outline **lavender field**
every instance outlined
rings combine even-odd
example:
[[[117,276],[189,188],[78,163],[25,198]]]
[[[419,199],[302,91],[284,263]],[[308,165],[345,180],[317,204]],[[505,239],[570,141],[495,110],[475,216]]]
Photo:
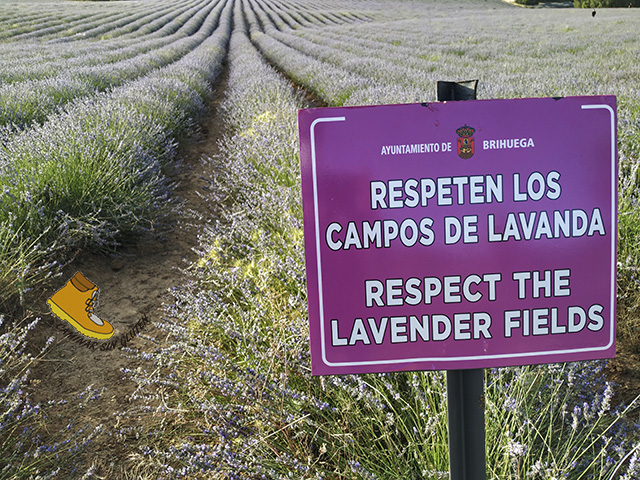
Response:
[[[640,10],[600,9],[594,18],[589,10],[566,8],[522,8],[497,0],[128,0],[124,1],[0,0],[0,435],[0,478],[245,479],[449,479],[445,375],[443,371],[312,378],[310,369],[296,111],[306,107],[435,101],[436,80],[480,79],[478,98],[500,98],[610,94],[617,95],[620,173],[618,272],[618,342],[638,365],[640,234],[639,181],[640,129]],[[640,479],[640,390],[615,384],[605,361],[486,370],[487,476],[492,479]],[[161,310],[152,313],[154,326],[115,352],[82,351],[77,358],[112,365],[120,381],[98,393],[88,382],[80,392],[48,391],[44,367],[59,362],[75,369],[74,362],[60,356],[71,340],[61,337],[43,302],[61,284],[64,272],[76,270],[78,252],[116,256],[131,243],[166,228],[179,230],[185,217],[197,228],[196,259],[174,273]],[[197,203],[186,207],[177,183],[189,161],[204,166],[206,187],[196,193]],[[195,160],[186,146],[211,136]],[[127,404],[99,403],[126,391]]]

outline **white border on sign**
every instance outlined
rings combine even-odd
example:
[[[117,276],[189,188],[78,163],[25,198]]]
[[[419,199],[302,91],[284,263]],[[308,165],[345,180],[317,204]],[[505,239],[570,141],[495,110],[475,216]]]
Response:
[[[310,126],[311,157],[312,165],[313,193],[314,209],[315,240],[316,244],[316,256],[318,283],[319,305],[319,310],[321,333],[321,342],[322,358],[325,363],[330,366],[339,366],[343,364],[334,364],[327,361],[326,354],[324,325],[323,288],[321,253],[321,246],[319,222],[319,214],[317,184],[316,152],[315,145],[315,127],[318,123],[325,122],[334,122],[345,121],[346,117],[328,117],[315,119]]]
[[[326,356],[324,307],[320,231],[315,140],[315,128],[317,124],[321,123],[346,121],[346,117],[327,117],[315,119],[310,126],[311,159],[312,167],[314,215],[317,271],[322,361],[329,367],[356,366],[385,365],[419,362],[450,362],[486,359],[517,358],[603,351],[611,347],[615,339],[614,321],[616,296],[615,286],[616,282],[616,219],[615,215],[616,203],[616,155],[615,132],[615,111],[607,104],[588,104],[580,106],[583,110],[604,109],[608,110],[611,116],[611,223],[610,227],[611,237],[610,265],[611,263],[610,334],[609,342],[606,346],[558,350],[486,355],[478,355],[454,357],[431,357],[345,362],[330,362]]]

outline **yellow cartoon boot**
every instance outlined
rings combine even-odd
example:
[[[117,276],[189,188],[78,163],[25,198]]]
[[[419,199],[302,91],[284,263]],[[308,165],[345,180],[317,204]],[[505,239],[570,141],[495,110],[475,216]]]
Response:
[[[81,272],[77,272],[68,282],[47,301],[52,312],[59,318],[68,322],[81,333],[87,336],[99,339],[108,339],[115,333],[112,325],[96,316],[93,312],[94,304],[98,291],[98,287],[86,278]]]

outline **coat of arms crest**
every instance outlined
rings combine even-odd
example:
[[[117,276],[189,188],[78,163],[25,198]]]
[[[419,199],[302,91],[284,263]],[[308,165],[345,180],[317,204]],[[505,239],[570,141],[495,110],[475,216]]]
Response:
[[[457,141],[457,151],[459,156],[464,159],[469,159],[474,155],[475,151],[475,140],[472,135],[475,133],[475,129],[465,124],[465,125],[455,130],[459,137]]]

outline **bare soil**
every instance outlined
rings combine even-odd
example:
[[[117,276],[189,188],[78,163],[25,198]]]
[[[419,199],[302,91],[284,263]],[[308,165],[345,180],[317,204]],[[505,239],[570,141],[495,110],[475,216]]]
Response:
[[[611,381],[615,383],[614,392],[614,403],[617,405],[628,405],[640,395],[640,355],[624,343],[618,341],[616,351],[616,358],[609,360],[607,371],[607,380]],[[640,413],[640,405],[633,410]]]

